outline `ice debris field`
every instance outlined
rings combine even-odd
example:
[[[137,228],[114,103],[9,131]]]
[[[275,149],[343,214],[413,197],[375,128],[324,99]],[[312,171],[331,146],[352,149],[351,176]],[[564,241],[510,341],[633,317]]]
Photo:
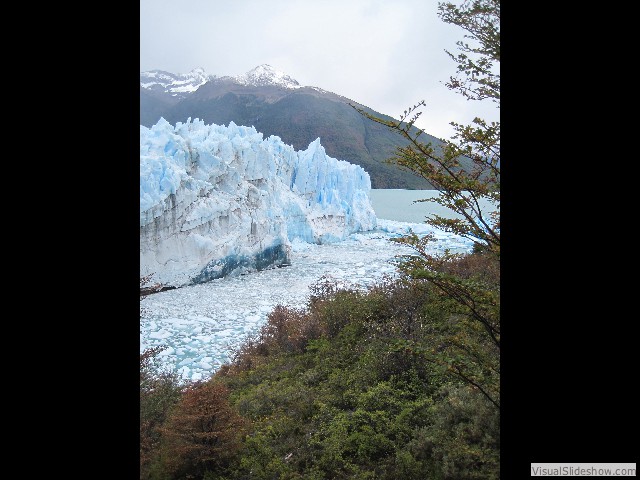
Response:
[[[434,233],[438,241],[433,243],[434,251],[468,251],[471,247],[471,241],[438,231],[425,224],[417,224],[378,219],[378,227],[372,231],[352,234],[342,242],[320,245],[301,242],[293,242],[291,266],[213,280],[207,283],[184,287],[147,296],[141,301],[140,338],[140,351],[150,347],[163,345],[167,347],[159,356],[168,368],[176,370],[183,379],[200,380],[208,377],[232,356],[234,351],[248,335],[256,333],[265,322],[269,313],[277,304],[298,307],[305,305],[310,293],[309,288],[324,276],[329,277],[344,285],[363,288],[374,283],[385,275],[395,275],[396,271],[393,261],[394,256],[413,252],[409,247],[390,241],[390,239],[407,233],[411,228],[416,234]]]

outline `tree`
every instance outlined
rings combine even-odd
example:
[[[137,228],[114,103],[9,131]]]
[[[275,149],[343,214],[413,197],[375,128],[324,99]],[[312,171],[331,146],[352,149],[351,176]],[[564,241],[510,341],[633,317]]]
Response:
[[[165,470],[175,478],[201,478],[208,471],[217,471],[225,469],[241,447],[247,425],[247,421],[236,412],[229,402],[229,389],[221,383],[210,381],[204,383],[196,382],[186,386],[178,403],[170,413],[162,429],[163,439],[162,462]]]
[[[474,252],[469,255],[452,254],[436,255],[431,253],[432,236],[419,237],[413,234],[395,240],[414,248],[415,254],[404,257],[399,265],[401,270],[415,280],[427,282],[436,287],[435,294],[441,296],[441,308],[451,312],[438,329],[443,343],[437,350],[416,344],[406,346],[427,359],[445,366],[447,372],[478,390],[499,409],[500,298],[500,122],[488,122],[476,117],[470,126],[451,122],[455,133],[450,140],[443,140],[440,144],[422,143],[419,137],[426,132],[414,125],[426,104],[424,100],[406,110],[398,121],[378,118],[354,106],[362,115],[393,130],[409,141],[406,147],[399,147],[391,161],[428,180],[440,193],[439,197],[419,201],[433,201],[456,213],[455,219],[431,214],[425,222],[435,227],[471,239],[474,243]],[[500,98],[500,0],[464,0],[460,6],[448,3],[438,3],[438,15],[444,22],[459,26],[466,32],[464,41],[457,41],[459,54],[446,53],[457,63],[457,74],[449,78],[446,86],[473,101],[490,100],[499,106]]]

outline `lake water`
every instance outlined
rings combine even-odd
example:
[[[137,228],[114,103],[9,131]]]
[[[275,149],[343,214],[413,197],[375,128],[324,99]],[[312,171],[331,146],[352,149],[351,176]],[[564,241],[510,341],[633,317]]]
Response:
[[[415,200],[427,198],[434,198],[438,196],[439,192],[435,190],[415,190],[393,189],[372,189],[370,194],[371,202],[377,217],[392,220],[416,223],[423,223],[427,214],[432,213],[436,213],[442,215],[450,215],[453,213],[436,203],[428,202],[414,203]]]
[[[436,214],[446,218],[456,218],[461,216],[454,212],[434,202],[422,202],[414,203],[417,200],[437,198],[440,193],[436,190],[416,190],[394,189],[372,189],[370,194],[371,202],[377,217],[380,218],[405,222],[420,223],[424,223],[427,215]],[[480,202],[486,208],[490,207],[490,202]]]

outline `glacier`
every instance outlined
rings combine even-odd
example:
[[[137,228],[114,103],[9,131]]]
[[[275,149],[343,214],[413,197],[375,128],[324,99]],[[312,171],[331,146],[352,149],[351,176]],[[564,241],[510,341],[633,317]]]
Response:
[[[189,118],[185,123],[179,122],[174,127],[163,118],[150,128],[140,125],[140,277],[153,274],[153,281],[169,286],[194,285],[230,275],[290,264],[292,242],[324,244],[342,241],[351,234],[376,229],[377,220],[369,198],[371,184],[369,174],[359,166],[327,156],[318,138],[305,150],[297,151],[276,136],[265,137],[253,127],[207,124],[202,120]]]

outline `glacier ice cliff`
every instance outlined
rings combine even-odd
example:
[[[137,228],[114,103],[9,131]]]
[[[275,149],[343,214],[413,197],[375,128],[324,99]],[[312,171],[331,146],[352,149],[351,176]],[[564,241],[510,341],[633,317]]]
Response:
[[[209,125],[198,119],[172,125],[162,118],[151,129],[140,125],[140,276],[153,273],[153,281],[175,286],[199,283],[226,276],[290,263],[291,242],[328,243],[344,240],[351,233],[375,229],[377,221],[369,197],[371,186],[369,174],[359,166],[327,156],[318,137],[305,151],[296,151],[276,136],[266,138],[253,127],[238,126],[231,122],[229,126]]]

